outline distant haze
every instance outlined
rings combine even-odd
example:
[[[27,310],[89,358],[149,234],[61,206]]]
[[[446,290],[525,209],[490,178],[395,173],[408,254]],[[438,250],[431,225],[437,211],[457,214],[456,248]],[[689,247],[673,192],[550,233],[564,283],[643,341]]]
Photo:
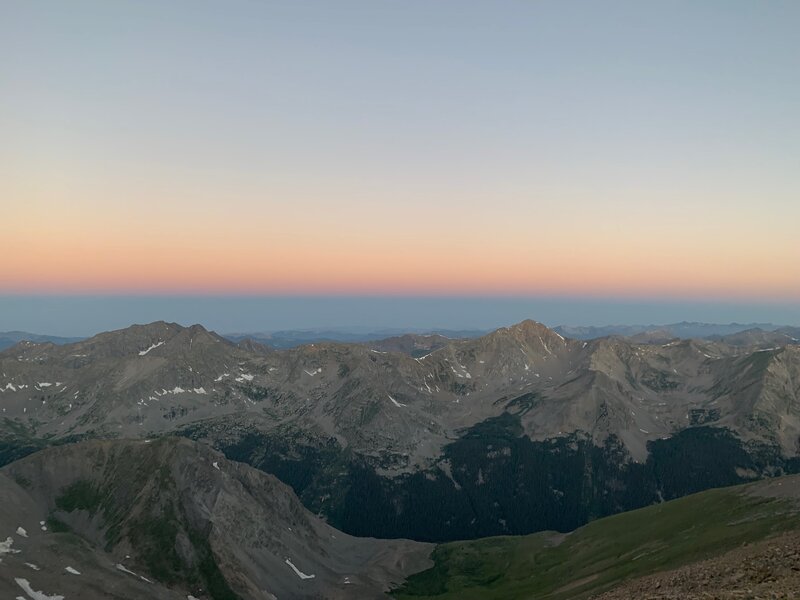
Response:
[[[800,303],[743,303],[569,298],[409,297],[235,297],[179,296],[0,296],[0,331],[19,330],[65,336],[84,336],[129,325],[162,320],[188,325],[198,323],[221,333],[270,331],[294,329],[336,328],[354,331],[372,331],[388,329],[490,329],[511,324],[530,318],[551,326],[561,325],[660,324],[688,321],[716,323],[772,323],[782,325],[800,325]]]

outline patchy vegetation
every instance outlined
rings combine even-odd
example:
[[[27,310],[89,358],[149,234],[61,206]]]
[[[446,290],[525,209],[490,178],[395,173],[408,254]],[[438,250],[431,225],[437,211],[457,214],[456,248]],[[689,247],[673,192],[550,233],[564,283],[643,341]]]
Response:
[[[754,542],[783,531],[800,528],[799,507],[790,500],[757,498],[743,493],[741,488],[714,490],[595,521],[563,537],[546,532],[522,537],[505,537],[444,544],[437,547],[432,556],[436,566],[409,578],[405,585],[392,593],[397,599],[475,600],[532,597],[543,600],[561,600],[585,598],[613,587],[626,580],[690,563],[723,553],[744,543]]]

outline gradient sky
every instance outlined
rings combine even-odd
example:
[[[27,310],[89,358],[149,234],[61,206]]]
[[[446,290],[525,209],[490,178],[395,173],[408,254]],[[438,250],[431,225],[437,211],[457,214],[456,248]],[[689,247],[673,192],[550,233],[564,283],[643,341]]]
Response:
[[[512,296],[800,303],[800,3],[794,1],[528,2],[408,1],[53,1],[7,0],[0,5],[0,295],[113,294]]]

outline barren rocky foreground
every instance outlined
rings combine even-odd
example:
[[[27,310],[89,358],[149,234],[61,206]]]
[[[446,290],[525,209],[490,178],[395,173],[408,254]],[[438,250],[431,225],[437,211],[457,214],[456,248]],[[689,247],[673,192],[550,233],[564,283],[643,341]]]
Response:
[[[597,596],[596,600],[760,600],[794,600],[800,598],[800,533],[795,531],[753,544],[746,544],[721,556],[664,573],[660,573],[623,584],[613,591]]]

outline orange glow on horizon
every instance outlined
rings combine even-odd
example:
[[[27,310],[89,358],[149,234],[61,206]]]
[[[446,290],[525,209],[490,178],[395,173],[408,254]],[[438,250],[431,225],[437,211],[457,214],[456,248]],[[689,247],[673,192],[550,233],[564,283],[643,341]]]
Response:
[[[393,241],[374,235],[338,239],[335,234],[320,232],[292,237],[258,237],[254,232],[228,233],[221,238],[196,229],[134,238],[113,233],[78,236],[52,231],[39,235],[11,231],[0,242],[0,253],[7,258],[0,263],[0,293],[140,293],[367,295],[538,295],[658,297],[717,297],[800,300],[800,278],[788,248],[784,260],[776,260],[774,246],[768,252],[702,253],[695,244],[670,249],[671,255],[655,245],[641,245],[637,239],[614,243],[600,239],[584,241],[578,250],[572,237],[561,243],[558,235],[543,235],[534,240],[507,239],[488,246],[473,243],[474,235]]]

